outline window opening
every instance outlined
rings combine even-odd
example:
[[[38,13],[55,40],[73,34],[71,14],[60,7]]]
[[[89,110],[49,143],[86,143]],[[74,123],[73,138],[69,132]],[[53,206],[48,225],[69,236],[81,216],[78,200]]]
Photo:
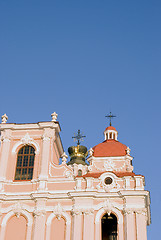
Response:
[[[102,217],[101,221],[102,233],[102,240],[117,240],[117,219],[115,215],[111,214],[110,215],[106,214]]]
[[[106,185],[110,185],[113,181],[111,177],[106,177],[104,181]]]
[[[15,176],[15,180],[31,180],[33,176],[33,171],[35,155],[35,149],[31,146],[27,146],[29,145],[22,147],[19,151],[17,157],[17,163]]]
[[[78,170],[78,176],[82,176],[82,170]]]

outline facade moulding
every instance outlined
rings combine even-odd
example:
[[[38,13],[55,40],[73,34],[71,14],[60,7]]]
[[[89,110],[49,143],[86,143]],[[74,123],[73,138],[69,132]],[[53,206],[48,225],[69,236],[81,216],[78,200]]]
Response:
[[[22,146],[26,145],[30,145],[34,147],[36,151],[35,150],[35,154],[39,154],[40,150],[39,144],[30,137],[29,133],[26,133],[24,137],[13,146],[12,151],[13,154],[17,154],[18,149]]]

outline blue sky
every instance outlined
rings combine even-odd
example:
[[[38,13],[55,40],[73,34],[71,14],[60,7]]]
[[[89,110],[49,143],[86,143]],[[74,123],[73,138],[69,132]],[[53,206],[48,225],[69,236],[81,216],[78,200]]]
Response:
[[[161,0],[138,0],[134,1],[124,0],[83,0],[79,1],[71,0],[0,0],[0,98],[0,115],[7,113],[10,122],[27,122],[50,121],[50,114],[55,111],[59,114],[58,118],[62,129],[61,136],[65,151],[73,144],[72,135],[80,128],[86,136],[84,144],[89,148],[103,141],[103,132],[109,123],[104,116],[111,111],[118,116],[112,121],[119,133],[119,140],[129,146],[134,157],[134,171],[145,175],[146,187],[151,193],[152,224],[148,228],[148,239],[156,239],[160,233],[161,193],[160,180],[161,158],[160,150],[161,146],[161,109],[160,105],[161,97]]]

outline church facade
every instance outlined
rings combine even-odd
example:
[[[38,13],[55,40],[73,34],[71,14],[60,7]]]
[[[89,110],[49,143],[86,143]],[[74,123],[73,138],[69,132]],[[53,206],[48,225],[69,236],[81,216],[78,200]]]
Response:
[[[104,141],[87,151],[86,147],[82,146],[79,141],[80,131],[78,135],[78,144],[69,148],[70,161],[67,162],[67,156],[64,152],[59,133],[61,129],[57,118],[57,114],[53,112],[51,121],[25,124],[7,123],[8,118],[5,113],[2,117],[2,121],[0,125],[1,138],[0,155],[0,240],[95,240],[147,240],[147,227],[150,223],[150,201],[149,192],[144,189],[145,182],[143,175],[138,175],[133,172],[132,157],[130,154],[130,148],[118,141],[118,131],[112,126],[107,127],[104,132]],[[63,163],[59,164],[61,158]]]

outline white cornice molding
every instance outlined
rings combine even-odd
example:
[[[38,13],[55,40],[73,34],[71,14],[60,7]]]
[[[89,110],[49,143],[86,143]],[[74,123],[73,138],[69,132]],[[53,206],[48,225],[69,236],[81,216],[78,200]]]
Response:
[[[140,190],[130,191],[123,190],[116,192],[107,192],[87,191],[79,191],[79,192],[74,190],[68,191],[70,190],[63,190],[59,191],[55,190],[57,191],[53,191],[33,192],[24,192],[8,193],[4,193],[4,192],[0,194],[0,200],[2,201],[27,200],[36,200],[44,198],[45,199],[70,199],[88,197],[98,199],[111,198],[116,199],[120,199],[120,192],[122,198],[126,199],[126,197],[134,197],[132,196],[138,197],[142,196],[147,198],[149,196],[149,192],[144,190]]]
[[[39,122],[37,123],[12,123],[0,124],[0,129],[2,130],[6,129],[17,130],[28,130],[32,129],[32,130],[36,129],[51,128],[56,128],[58,132],[60,131],[60,127],[58,122]]]

